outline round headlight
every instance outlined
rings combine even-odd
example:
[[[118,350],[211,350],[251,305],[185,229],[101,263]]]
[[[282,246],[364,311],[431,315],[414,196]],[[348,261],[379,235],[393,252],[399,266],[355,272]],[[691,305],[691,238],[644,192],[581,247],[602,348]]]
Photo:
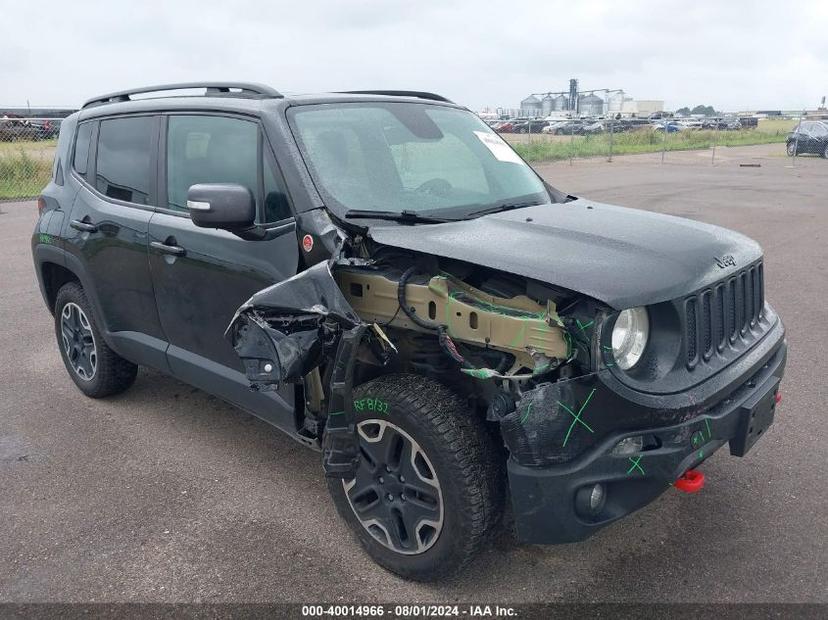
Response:
[[[612,333],[612,347],[614,358],[618,366],[624,370],[632,368],[640,359],[644,351],[649,336],[649,321],[646,309],[641,307],[624,310],[620,313],[615,323]]]

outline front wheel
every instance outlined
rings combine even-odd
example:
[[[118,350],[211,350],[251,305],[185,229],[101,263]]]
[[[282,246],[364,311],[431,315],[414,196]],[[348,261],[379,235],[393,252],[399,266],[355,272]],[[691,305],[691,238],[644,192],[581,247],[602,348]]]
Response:
[[[467,405],[449,389],[433,380],[413,375],[388,375],[354,389],[354,403],[361,455],[357,474],[352,480],[329,479],[328,486],[338,512],[353,530],[370,556],[383,567],[405,578],[423,581],[441,580],[462,570],[485,543],[488,535],[499,521],[503,504],[502,453],[487,434],[482,422],[474,418]]]
[[[823,158],[824,158],[828,159],[828,143],[826,143],[823,149],[822,154]]]
[[[786,151],[788,156],[792,157],[796,155],[797,155],[797,146],[795,142],[793,141],[789,141],[786,146]]]

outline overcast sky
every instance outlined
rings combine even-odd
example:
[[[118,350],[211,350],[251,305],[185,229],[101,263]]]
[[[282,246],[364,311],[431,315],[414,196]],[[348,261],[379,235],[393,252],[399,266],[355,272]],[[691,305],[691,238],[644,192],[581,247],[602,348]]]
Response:
[[[0,40],[0,105],[77,106],[91,96],[132,86],[179,81],[226,79],[263,82],[290,93],[353,89],[410,89],[435,91],[476,110],[488,106],[514,107],[530,92],[566,89],[570,76],[579,78],[582,89],[620,88],[636,99],[664,99],[668,109],[707,103],[721,110],[814,108],[828,91],[828,2],[824,0],[775,2],[690,1],[676,2],[549,0],[486,3],[461,0],[344,0],[244,1],[136,0],[131,3],[41,0],[25,9],[18,0],[0,0],[0,12],[4,17]]]

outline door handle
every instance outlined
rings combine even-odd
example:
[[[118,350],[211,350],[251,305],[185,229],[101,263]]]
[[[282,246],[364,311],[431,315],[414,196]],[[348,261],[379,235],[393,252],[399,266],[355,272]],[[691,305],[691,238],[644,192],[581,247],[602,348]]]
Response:
[[[95,224],[85,221],[75,219],[70,221],[70,227],[79,231],[93,233],[98,231],[98,228]]]
[[[167,254],[175,256],[183,256],[186,254],[186,250],[182,247],[175,245],[169,245],[165,243],[157,241],[150,242],[150,246],[155,249],[164,254]]]

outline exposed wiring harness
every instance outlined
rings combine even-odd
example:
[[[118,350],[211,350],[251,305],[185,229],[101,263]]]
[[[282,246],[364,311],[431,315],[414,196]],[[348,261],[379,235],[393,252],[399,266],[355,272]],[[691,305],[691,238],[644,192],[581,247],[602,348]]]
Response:
[[[409,279],[418,270],[417,266],[412,266],[405,271],[400,278],[397,289],[397,295],[399,307],[412,322],[424,329],[438,332],[438,341],[442,350],[450,357],[460,364],[465,369],[476,369],[475,366],[468,362],[458,350],[455,344],[447,332],[447,326],[442,325],[422,318],[416,314],[415,310],[407,305],[405,294],[405,288]]]

